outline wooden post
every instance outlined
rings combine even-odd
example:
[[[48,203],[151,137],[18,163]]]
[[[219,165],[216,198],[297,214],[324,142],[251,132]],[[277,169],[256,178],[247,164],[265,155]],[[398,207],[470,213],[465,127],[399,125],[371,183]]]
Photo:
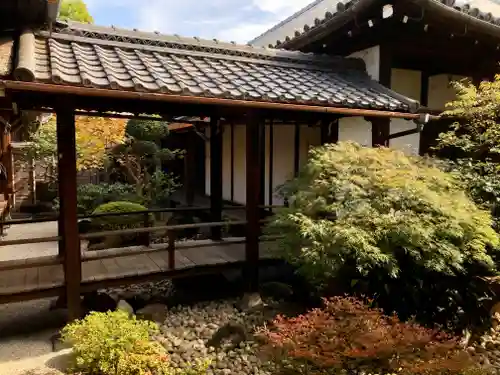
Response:
[[[376,147],[381,146],[389,147],[390,124],[391,122],[390,118],[370,118],[369,120],[372,124],[372,147]]]
[[[266,125],[263,121],[262,124],[259,124],[259,158],[260,178],[259,183],[260,181],[259,196],[259,205],[263,206],[266,204],[265,199],[265,191],[266,169]],[[266,210],[262,209],[263,214]]]
[[[339,140],[339,119],[334,119],[325,117],[321,121],[320,125],[321,139],[321,144],[323,145],[329,143],[337,143]]]
[[[169,230],[167,234],[168,238],[168,264],[169,270],[174,270],[175,268],[175,250],[176,232],[173,230]]]
[[[294,166],[294,176],[297,176],[299,171],[300,165],[300,129],[300,125],[299,123],[295,123],[294,128],[294,160],[293,158]]]
[[[273,205],[274,185],[274,121],[271,119],[269,127],[269,159],[268,163],[269,183],[268,189],[269,199],[269,205],[271,206]],[[272,208],[271,211],[272,213]]]
[[[187,134],[187,140],[185,160],[184,167],[185,165],[185,183],[186,201],[188,206],[193,206],[195,198],[195,188],[196,182],[195,178],[196,168],[196,155],[195,134],[190,131]]]
[[[261,133],[259,127],[262,126],[258,113],[249,113],[246,126],[246,220],[247,218],[245,253],[246,257],[245,278],[248,282],[248,292],[256,292],[258,288],[259,245],[260,226],[259,203],[261,184],[260,182],[261,176],[259,161],[260,147],[263,145],[259,138]]]
[[[231,122],[230,129],[230,165],[230,197],[231,201],[234,201],[234,193],[235,173],[235,165],[234,150],[235,152],[234,143],[234,137],[235,125]]]
[[[220,126],[220,121],[218,117],[211,117],[210,122],[210,171],[211,175],[210,180],[210,191],[211,213],[211,220],[214,222],[222,222],[222,199],[223,189],[222,185],[223,181],[222,168],[222,132]],[[215,241],[221,240],[222,227],[213,227],[211,230],[211,239]]]
[[[4,199],[7,203],[8,210],[10,210],[15,203],[14,200],[14,176],[13,159],[13,155],[11,143],[11,133],[10,126],[2,125],[2,136],[1,140],[2,148],[2,154],[1,159],[2,163],[5,168],[6,175],[7,179],[5,182],[3,191],[4,195]]]
[[[81,307],[80,302],[81,267],[81,255],[78,225],[77,200],[77,178],[76,159],[75,118],[74,109],[66,107],[57,110],[57,131],[59,194],[60,203],[59,228],[59,234],[63,239],[60,243],[59,253],[64,259],[65,291],[68,310],[68,317],[70,321],[80,318]]]
[[[149,247],[151,243],[151,232],[145,232],[143,235],[143,245],[147,247]],[[152,226],[151,223],[152,225],[150,218],[150,214],[149,212],[144,214],[144,228],[148,228]]]

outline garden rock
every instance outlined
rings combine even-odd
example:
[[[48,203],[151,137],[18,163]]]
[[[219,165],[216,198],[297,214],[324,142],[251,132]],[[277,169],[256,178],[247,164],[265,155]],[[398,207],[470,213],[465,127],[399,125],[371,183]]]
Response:
[[[168,306],[161,304],[152,304],[148,305],[142,309],[138,310],[136,314],[140,319],[148,320],[159,323],[163,323],[168,313]]]
[[[86,313],[93,311],[98,312],[103,312],[114,311],[117,307],[117,301],[113,299],[110,295],[100,292],[92,292],[84,294],[82,302],[82,307]]]
[[[280,282],[269,282],[261,284],[259,289],[262,296],[270,297],[277,300],[285,300],[289,299],[293,296],[293,292],[292,287],[288,285]]]
[[[248,293],[250,294],[246,294],[238,304],[238,308],[242,311],[246,311],[254,309],[263,305],[263,302],[261,297],[259,293]]]
[[[207,343],[207,346],[217,349],[221,348],[225,342],[229,342],[227,346],[231,346],[235,347],[239,345],[248,339],[248,335],[245,328],[242,324],[234,323],[229,323],[218,329],[212,337]]]
[[[117,305],[117,310],[121,310],[126,312],[130,315],[134,315],[134,310],[132,306],[126,301],[124,300],[120,300]]]

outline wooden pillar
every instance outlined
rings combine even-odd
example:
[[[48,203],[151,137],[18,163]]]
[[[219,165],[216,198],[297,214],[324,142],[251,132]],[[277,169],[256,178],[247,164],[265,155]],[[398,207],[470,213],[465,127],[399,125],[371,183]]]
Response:
[[[184,163],[185,171],[184,175],[185,177],[185,185],[186,201],[188,206],[193,206],[195,198],[196,172],[196,154],[195,135],[192,131],[188,131],[186,137],[187,137],[186,152]]]
[[[246,216],[247,222],[246,231],[245,258],[246,262],[245,269],[245,279],[248,283],[247,287],[249,292],[256,292],[258,288],[259,245],[260,227],[259,203],[260,191],[262,185],[260,180],[262,176],[259,163],[260,147],[263,145],[259,138],[261,134],[259,127],[263,126],[258,113],[249,113],[247,118],[246,129]]]
[[[379,83],[388,88],[392,88],[392,46],[388,43],[380,45],[380,56],[379,79]],[[381,146],[389,147],[389,140],[391,120],[390,118],[372,118],[368,120],[372,123],[372,147]]]
[[[65,294],[68,310],[68,318],[71,321],[80,317],[81,254],[78,228],[77,197],[76,141],[75,136],[75,115],[73,109],[65,107],[57,110],[57,136],[58,158],[58,177],[60,206],[59,223],[59,235],[63,238],[60,243],[59,253],[63,258],[65,285]]]
[[[213,116],[210,120],[210,182],[211,221],[216,222],[222,222],[222,200],[223,188],[222,151],[223,144],[222,141],[222,130],[220,126],[220,118]],[[221,240],[221,226],[211,228],[211,240]]]
[[[371,118],[367,121],[370,121],[372,125],[372,147],[384,146],[387,147],[389,146],[390,124],[391,121],[390,118]]]
[[[259,196],[259,205],[263,206],[266,202],[265,201],[265,191],[266,169],[266,126],[264,121],[262,124],[259,124],[259,162],[260,176],[259,183],[260,181]]]
[[[337,143],[339,140],[339,119],[323,118],[320,125],[321,137],[321,144],[323,145],[329,143]]]
[[[3,187],[4,199],[5,201],[9,202],[9,205],[14,203],[12,201],[14,190],[14,179],[13,156],[11,142],[11,134],[10,127],[4,124],[2,127],[1,141],[2,151],[1,157],[1,161],[5,169],[7,179],[6,180]]]
[[[230,129],[230,154],[231,152],[230,159],[230,181],[230,197],[231,201],[234,201],[234,195],[235,173],[235,163],[234,150],[235,152],[234,139],[235,125],[231,122]]]
[[[428,106],[429,96],[429,89],[430,73],[423,71],[421,74],[421,81],[420,104],[423,106]],[[419,135],[419,154],[422,155],[426,154],[428,151],[428,141],[426,138],[429,132],[422,131]],[[425,125],[424,128],[425,130]]]
[[[269,158],[268,162],[269,184],[268,188],[269,200],[269,205],[273,206],[274,184],[274,121],[271,119],[269,127]]]
[[[300,129],[300,125],[301,124],[297,123],[294,126],[294,161],[293,159],[294,165],[294,176],[297,176],[299,171],[300,165]]]

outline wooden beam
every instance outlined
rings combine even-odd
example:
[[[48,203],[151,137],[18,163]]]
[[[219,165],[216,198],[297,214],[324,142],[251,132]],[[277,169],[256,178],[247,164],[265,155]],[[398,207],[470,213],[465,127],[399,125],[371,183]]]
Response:
[[[294,160],[293,158],[294,166],[294,176],[297,176],[300,166],[300,129],[301,125],[299,123],[295,123],[294,128]]]
[[[274,185],[274,148],[274,122],[271,118],[269,126],[269,155],[268,168],[269,180],[268,189],[269,201],[269,205],[273,205]]]
[[[259,205],[263,206],[266,204],[265,199],[265,191],[266,169],[266,125],[264,121],[262,124],[259,124],[259,158],[260,178],[259,201]]]
[[[259,128],[261,125],[261,119],[258,113],[253,112],[248,114],[246,128],[246,218],[247,218],[245,251],[246,258],[245,275],[245,279],[248,283],[248,292],[254,292],[258,290],[258,274],[259,252],[260,219],[259,210],[259,201],[261,185],[260,181],[261,175],[259,160],[260,151],[259,148],[262,144],[260,140],[260,133]]]
[[[185,185],[186,201],[188,206],[192,206],[194,204],[195,194],[196,178],[195,174],[196,170],[196,155],[195,134],[190,130],[186,135],[186,153],[184,162],[185,170]]]
[[[389,147],[390,125],[390,119],[377,119],[371,118],[366,120],[371,121],[372,127],[372,147],[376,147],[381,146]]]
[[[234,154],[235,150],[234,145],[234,135],[235,127],[234,123],[230,123],[230,143],[231,141],[230,148],[230,153],[231,151],[230,160],[231,165],[230,168],[231,177],[230,185],[231,183],[230,190],[230,197],[231,201],[234,201],[234,194],[235,172],[235,159]]]
[[[223,176],[222,163],[223,157],[222,150],[223,146],[222,139],[222,130],[220,122],[220,118],[216,116],[212,116],[210,120],[210,190],[211,212],[211,220],[214,222],[220,222],[222,219],[222,206],[223,184]],[[211,229],[211,240],[221,240],[221,227],[215,227]]]
[[[59,197],[60,201],[59,233],[63,238],[61,245],[60,253],[64,258],[65,292],[68,309],[68,317],[70,321],[80,318],[81,309],[80,302],[81,272],[81,255],[78,225],[77,198],[76,142],[75,127],[75,117],[73,108],[67,106],[57,110],[57,129]]]
[[[339,119],[334,119],[325,117],[321,121],[320,125],[321,139],[321,144],[323,145],[329,143],[337,143],[339,140]]]

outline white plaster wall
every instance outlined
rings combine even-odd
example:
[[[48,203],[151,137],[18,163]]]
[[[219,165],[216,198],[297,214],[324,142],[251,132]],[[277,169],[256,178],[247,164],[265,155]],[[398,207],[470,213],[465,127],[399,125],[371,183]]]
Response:
[[[273,191],[293,176],[294,172],[294,157],[295,127],[291,125],[275,125],[273,145],[274,149],[273,160]],[[234,125],[234,202],[242,204],[246,203],[246,134],[244,125]],[[225,126],[223,136],[223,199],[231,200],[231,130],[230,126]],[[299,164],[303,165],[307,160],[310,147],[320,145],[321,133],[319,128],[302,125],[300,131]],[[266,149],[265,172],[265,204],[284,204],[274,193],[271,201],[269,193],[270,136],[270,127],[266,125]],[[210,148],[207,144],[206,163],[206,194],[210,195]]]
[[[394,91],[416,100],[420,100],[421,90],[421,72],[419,71],[396,69],[392,69],[391,80],[391,87]],[[418,155],[419,151],[420,133],[414,134],[390,140],[390,147],[401,149],[408,154]],[[402,119],[392,119],[390,129],[392,134],[407,130],[413,129],[417,126],[413,121],[409,121]]]
[[[367,49],[361,50],[351,54],[347,57],[361,58],[365,63],[367,72],[371,78],[377,81],[379,80],[380,66],[380,46],[375,46]]]
[[[459,81],[465,78],[461,76],[441,74],[442,75],[431,76],[429,82],[429,86],[428,107],[434,109],[439,109],[444,110],[447,103],[455,99],[456,93],[450,83],[454,81]]]

